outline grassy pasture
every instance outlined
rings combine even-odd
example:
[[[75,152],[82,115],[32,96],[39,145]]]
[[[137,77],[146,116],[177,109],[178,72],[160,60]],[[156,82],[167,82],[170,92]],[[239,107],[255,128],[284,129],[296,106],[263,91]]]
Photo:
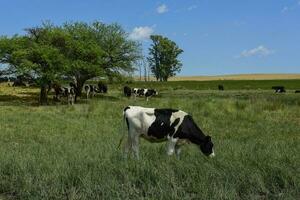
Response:
[[[300,80],[269,81],[214,81],[200,82],[192,81],[161,83],[134,83],[129,86],[158,88],[160,95],[147,102],[143,99],[128,99],[122,96],[121,85],[109,85],[111,89],[107,95],[100,95],[89,101],[82,99],[78,105],[70,106],[51,103],[49,106],[40,107],[36,105],[38,89],[32,88],[14,88],[0,85],[0,199],[199,199],[300,199],[300,94],[294,94],[292,90],[300,88]],[[124,159],[121,152],[117,147],[121,135],[122,125],[122,109],[128,105],[138,105],[163,108],[168,107],[181,109],[190,113],[205,133],[212,136],[215,147],[216,158],[212,159],[206,158],[196,146],[185,145],[180,159],[165,156],[165,143],[153,144],[141,140],[140,152],[141,160]],[[284,85],[289,91],[285,94],[275,94],[269,88],[273,85]],[[215,90],[217,84],[223,84],[226,89],[222,92]]]

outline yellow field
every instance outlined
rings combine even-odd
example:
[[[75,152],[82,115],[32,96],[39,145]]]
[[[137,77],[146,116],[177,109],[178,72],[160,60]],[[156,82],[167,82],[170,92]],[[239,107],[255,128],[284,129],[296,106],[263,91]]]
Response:
[[[300,74],[238,74],[234,75],[227,75],[207,76],[178,76],[170,78],[169,81],[202,81],[221,80],[277,80],[296,79],[300,79]],[[151,80],[155,80],[155,78],[151,76]],[[139,80],[139,77],[136,77],[135,80]],[[144,80],[143,76],[142,79],[143,80]]]

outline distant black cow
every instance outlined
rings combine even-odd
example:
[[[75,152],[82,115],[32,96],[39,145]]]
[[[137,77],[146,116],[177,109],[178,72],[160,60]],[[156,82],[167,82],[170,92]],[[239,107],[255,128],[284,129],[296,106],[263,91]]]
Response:
[[[124,119],[127,125],[128,135],[127,142],[125,146],[125,151],[126,155],[132,149],[138,159],[139,153],[139,141],[140,137],[141,137],[151,142],[158,142],[167,141],[167,154],[171,155],[175,153],[178,157],[179,156],[181,149],[182,144],[187,143],[192,143],[198,146],[204,155],[212,157],[215,156],[213,149],[213,144],[210,136],[206,136],[194,121],[192,117],[184,111],[172,109],[165,109],[147,108],[136,106],[129,106],[124,109]],[[122,143],[122,137],[120,144]]]
[[[296,90],[295,93],[300,93],[300,90]]]
[[[132,91],[130,87],[126,86],[124,86],[123,91],[125,96],[127,97],[131,97]]]
[[[285,93],[286,91],[284,86],[274,86],[271,88],[275,90],[275,93]]]
[[[107,93],[108,91],[108,86],[105,84],[101,82],[99,82],[98,85],[98,92],[101,93]]]
[[[218,85],[218,90],[224,91],[222,90],[224,90],[224,86],[222,85]]]

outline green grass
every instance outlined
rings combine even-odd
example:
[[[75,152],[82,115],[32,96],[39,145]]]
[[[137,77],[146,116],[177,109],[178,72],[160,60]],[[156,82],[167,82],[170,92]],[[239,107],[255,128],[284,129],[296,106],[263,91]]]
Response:
[[[20,99],[15,96],[4,98],[5,92],[0,92],[0,199],[299,199],[300,195],[300,95],[289,92],[285,94],[275,94],[270,90],[240,90],[236,88],[221,92],[193,87],[203,82],[173,82],[168,84],[158,83],[150,83],[160,89],[160,97],[152,98],[148,103],[143,99],[134,100],[123,97],[120,91],[121,85],[113,85],[109,94],[95,98],[87,102],[83,100],[74,106],[55,104],[44,107],[32,106],[30,99]],[[154,144],[141,140],[140,152],[141,160],[124,159],[121,150],[116,148],[121,137],[120,129],[122,124],[122,109],[128,105],[137,105],[163,108],[167,107],[178,108],[190,113],[205,133],[212,136],[215,147],[216,158],[208,159],[193,145],[185,145],[180,159],[166,156],[164,143]],[[28,90],[35,100],[34,90]],[[277,83],[281,85],[288,85],[288,81]],[[291,83],[295,89],[298,82]],[[261,89],[268,89],[262,85]],[[238,82],[241,87],[244,83]],[[212,85],[216,83],[206,83]]]

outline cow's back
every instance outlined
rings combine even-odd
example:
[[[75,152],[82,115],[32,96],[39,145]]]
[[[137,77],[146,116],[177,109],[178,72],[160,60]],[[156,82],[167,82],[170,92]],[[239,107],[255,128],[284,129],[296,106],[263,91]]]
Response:
[[[127,124],[129,127],[129,129],[134,129],[141,132],[141,134],[146,134],[149,127],[153,122],[155,120],[154,109],[155,108],[146,108],[138,106],[129,106],[124,109],[124,117],[126,118]]]

